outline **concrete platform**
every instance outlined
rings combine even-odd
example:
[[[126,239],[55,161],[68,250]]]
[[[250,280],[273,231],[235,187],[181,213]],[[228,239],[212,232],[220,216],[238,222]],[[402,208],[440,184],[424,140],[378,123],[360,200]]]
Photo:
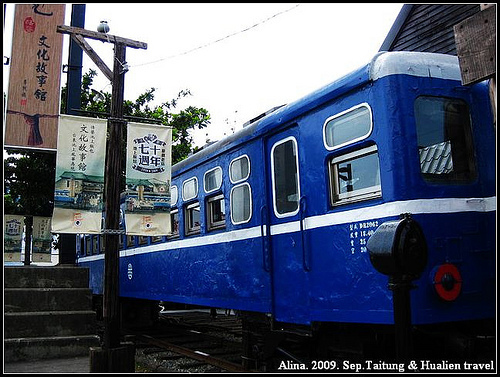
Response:
[[[75,373],[86,374],[90,373],[90,356],[81,356],[79,357],[65,358],[36,360],[30,361],[10,362],[4,363],[4,367],[3,372],[6,373]]]

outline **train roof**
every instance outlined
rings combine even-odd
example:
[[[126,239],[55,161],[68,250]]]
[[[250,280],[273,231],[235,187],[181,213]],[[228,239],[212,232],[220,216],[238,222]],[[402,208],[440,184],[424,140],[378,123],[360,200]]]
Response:
[[[371,81],[375,81],[387,76],[400,74],[424,77],[429,77],[454,80],[461,80],[458,58],[451,55],[420,52],[396,51],[392,52],[379,52],[369,63],[301,98],[289,104],[277,107],[263,116],[255,117],[256,120],[237,132],[208,146],[172,167],[172,174],[178,174],[205,161],[211,156],[231,149],[263,134],[272,129],[279,128],[296,118],[352,90],[362,86]]]

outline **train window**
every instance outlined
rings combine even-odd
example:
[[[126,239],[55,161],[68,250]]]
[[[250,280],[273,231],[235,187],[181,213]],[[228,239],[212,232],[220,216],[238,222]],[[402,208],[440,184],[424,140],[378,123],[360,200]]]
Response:
[[[452,182],[473,180],[475,176],[475,168],[471,129],[471,124],[468,106],[464,101],[456,99],[422,96],[415,100],[414,106],[421,174],[426,181],[437,182],[451,181]]]
[[[197,197],[198,193],[198,181],[196,177],[193,177],[183,182],[182,191],[182,196],[184,201],[187,201],[196,197]]]
[[[225,208],[224,195],[220,194],[207,199],[207,220],[208,230],[219,229],[225,227]]]
[[[274,212],[277,217],[282,217],[294,215],[298,212],[300,195],[297,144],[295,138],[291,137],[275,143],[271,151],[272,157],[271,161],[273,192]]]
[[[92,255],[94,255],[99,254],[99,250],[98,235],[90,237],[92,238]]]
[[[175,206],[177,204],[178,196],[178,190],[177,186],[171,186],[171,206]]]
[[[204,176],[204,189],[206,193],[208,193],[217,190],[221,187],[222,183],[222,170],[219,166],[215,168],[206,172]]]
[[[249,177],[250,171],[250,163],[249,159],[247,155],[242,156],[237,158],[231,161],[229,169],[231,183],[237,183],[243,181]]]
[[[251,190],[249,183],[243,183],[233,187],[231,191],[230,198],[231,216],[231,220],[234,225],[244,223],[249,221],[252,215]]]
[[[100,235],[99,237],[100,251],[101,254],[105,252],[105,246],[104,248],[105,244],[104,246],[105,239],[104,236]],[[121,239],[121,235],[119,238]]]
[[[139,245],[144,245],[148,244],[148,236],[144,236],[142,235],[138,237],[138,241]]]
[[[369,136],[372,130],[372,116],[370,107],[367,103],[363,103],[331,117],[326,120],[323,129],[323,133],[324,145],[328,150],[332,150],[357,141],[364,139]]]
[[[152,236],[151,239],[151,243],[158,243],[162,241],[163,239],[163,237],[158,235],[154,236]]]
[[[171,221],[171,229],[169,235],[169,237],[178,237],[179,235],[179,216],[178,209],[171,209],[170,213]]]
[[[195,202],[190,204],[185,207],[185,225],[186,235],[196,234],[200,232],[200,207],[199,202]]]
[[[332,205],[344,204],[344,203],[368,199],[381,196],[381,191],[379,161],[376,145],[366,148],[334,158],[330,161],[329,168],[331,200]]]
[[[78,253],[80,256],[84,256],[85,254],[85,246],[84,235],[80,234],[77,235],[79,241],[77,245],[77,249]]]
[[[85,236],[85,255],[89,256],[90,254],[91,256],[91,237],[89,236]]]
[[[135,246],[135,236],[129,235],[128,234],[126,238],[127,242],[127,247],[131,247]]]

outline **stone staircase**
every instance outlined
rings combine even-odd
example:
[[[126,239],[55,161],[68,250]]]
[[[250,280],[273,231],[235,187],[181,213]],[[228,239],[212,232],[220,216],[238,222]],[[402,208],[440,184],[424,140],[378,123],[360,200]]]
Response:
[[[4,267],[4,362],[90,355],[89,348],[99,346],[100,342],[97,332],[96,313],[91,310],[92,295],[88,285],[88,269],[72,266],[64,266],[44,267],[26,266],[18,267]]]

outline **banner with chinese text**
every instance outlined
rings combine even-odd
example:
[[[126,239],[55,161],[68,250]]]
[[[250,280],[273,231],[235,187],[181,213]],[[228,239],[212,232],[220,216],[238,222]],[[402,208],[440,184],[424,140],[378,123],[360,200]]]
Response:
[[[127,148],[125,210],[125,219],[126,233],[130,235],[136,235],[155,236],[168,234],[170,230],[170,194],[171,172],[171,143],[172,133],[169,127],[129,122],[127,128]]]
[[[21,262],[21,257],[22,239],[24,224],[24,216],[20,215],[4,215],[4,262]]]
[[[104,183],[104,171],[106,140],[107,120],[102,119],[65,115],[61,115],[59,124],[56,166],[56,175],[54,203],[54,210],[52,218],[52,233],[100,233],[102,220]]]
[[[58,25],[64,25],[65,11],[65,4],[16,4],[12,45],[7,110],[5,124],[4,147],[15,147],[56,150],[57,144],[57,132],[60,98],[61,74],[63,43],[63,35],[56,31]]]
[[[34,216],[33,219],[32,247],[32,262],[51,262],[51,247],[52,243],[51,222],[51,217],[42,217]]]

